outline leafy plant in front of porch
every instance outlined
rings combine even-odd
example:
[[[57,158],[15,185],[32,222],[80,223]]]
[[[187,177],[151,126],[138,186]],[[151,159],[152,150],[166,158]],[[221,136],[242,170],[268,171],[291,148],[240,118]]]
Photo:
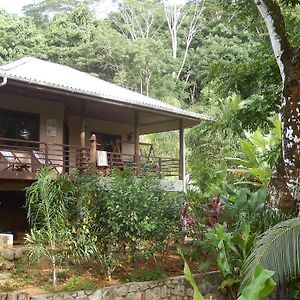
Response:
[[[107,178],[100,177],[96,174],[85,174],[77,177],[74,184],[77,195],[80,195],[81,205],[89,207],[89,212],[93,219],[91,223],[97,239],[97,243],[106,258],[109,251],[113,249],[120,251],[128,248],[128,260],[134,260],[135,256],[138,251],[143,251],[146,256],[150,255],[160,250],[164,250],[169,240],[179,240],[180,232],[180,213],[181,201],[176,194],[173,195],[162,192],[155,188],[154,180],[145,177],[137,178],[129,174],[123,174],[119,175],[113,174]]]

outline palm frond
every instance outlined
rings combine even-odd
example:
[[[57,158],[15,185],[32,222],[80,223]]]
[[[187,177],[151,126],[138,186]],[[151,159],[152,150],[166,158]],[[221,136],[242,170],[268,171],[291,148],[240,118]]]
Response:
[[[257,264],[261,265],[266,269],[274,271],[275,273],[273,277],[276,282],[282,283],[293,277],[300,275],[300,218],[290,219],[277,224],[263,233],[257,240],[251,253],[248,258],[247,258],[241,271],[242,280],[241,289],[247,284],[248,284],[251,279]]]

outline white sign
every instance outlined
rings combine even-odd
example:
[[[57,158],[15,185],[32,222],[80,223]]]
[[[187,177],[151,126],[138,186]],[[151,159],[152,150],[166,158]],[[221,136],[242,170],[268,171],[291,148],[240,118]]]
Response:
[[[51,136],[55,137],[57,134],[57,124],[56,119],[47,119],[47,136]]]

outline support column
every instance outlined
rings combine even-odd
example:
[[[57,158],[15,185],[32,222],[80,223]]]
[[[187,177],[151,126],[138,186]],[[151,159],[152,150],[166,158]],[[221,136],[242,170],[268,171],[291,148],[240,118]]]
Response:
[[[82,100],[81,104],[80,121],[80,145],[81,147],[85,147],[86,128],[85,113],[85,104]]]
[[[185,172],[185,134],[182,120],[180,120],[179,133],[179,179],[183,181],[183,188],[184,192],[186,191]]]
[[[139,135],[139,113],[140,112],[136,111],[134,113],[134,147],[135,151],[134,152],[135,156],[136,172],[138,174],[140,174],[140,152]]]
[[[90,159],[91,167],[94,169],[96,169],[97,155],[97,144],[96,135],[94,134],[92,134],[90,140],[91,144],[90,149]]]

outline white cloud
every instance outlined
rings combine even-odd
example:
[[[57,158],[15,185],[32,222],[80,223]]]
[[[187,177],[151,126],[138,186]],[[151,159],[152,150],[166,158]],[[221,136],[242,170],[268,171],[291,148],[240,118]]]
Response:
[[[30,4],[34,2],[33,0],[0,0],[0,8],[3,8],[8,11],[13,13],[20,14],[21,14],[22,7],[25,5]]]

